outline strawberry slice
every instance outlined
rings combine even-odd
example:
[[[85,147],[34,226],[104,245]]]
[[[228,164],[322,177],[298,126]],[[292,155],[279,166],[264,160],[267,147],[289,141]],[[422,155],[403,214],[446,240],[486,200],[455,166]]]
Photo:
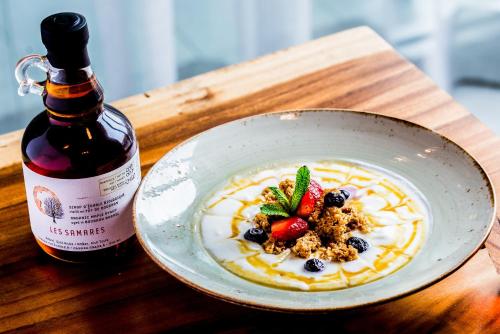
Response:
[[[272,223],[271,229],[271,233],[272,237],[278,240],[290,240],[295,239],[300,237],[306,233],[308,229],[308,223],[304,220],[298,217],[291,217],[285,219],[279,220]]]
[[[311,179],[308,189],[302,198],[297,209],[297,215],[305,219],[307,219],[314,210],[315,205],[322,195],[323,191],[320,185],[315,181]]]

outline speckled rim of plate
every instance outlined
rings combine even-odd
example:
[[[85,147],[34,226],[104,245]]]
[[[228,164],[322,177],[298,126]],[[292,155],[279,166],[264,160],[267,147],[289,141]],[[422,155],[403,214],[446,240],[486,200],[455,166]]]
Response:
[[[177,279],[195,290],[210,296],[233,304],[257,309],[287,313],[301,313],[305,314],[316,313],[325,313],[340,310],[356,309],[388,302],[402,298],[425,289],[437,283],[452,274],[459,269],[479,251],[485,242],[491,232],[494,223],[496,219],[496,194],[489,176],[479,162],[466,150],[462,146],[445,136],[429,128],[406,120],[391,116],[383,115],[367,111],[362,111],[351,109],[321,108],[315,108],[309,109],[290,109],[259,114],[238,119],[221,124],[201,132],[183,141],[170,150],[155,163],[144,177],[135,195],[133,205],[133,223],[137,238],[142,247],[150,258],[160,267]],[[191,142],[208,131],[213,131],[228,124],[248,121],[253,119],[267,116],[293,114],[313,113],[315,112],[338,112],[356,114],[391,120],[397,123],[402,123],[409,127],[412,127],[427,131],[439,137],[444,141],[454,146],[459,150],[473,163],[487,185],[487,191],[490,195],[492,210],[491,218],[481,239],[470,253],[460,261],[457,262],[452,268],[430,280],[426,283],[403,292],[386,298],[381,298],[370,302],[342,307],[304,308],[289,308],[257,303],[216,292],[194,283],[176,272],[157,259],[147,245],[138,227],[136,206],[137,206],[138,197],[153,169],[158,162],[166,158],[181,147]]]

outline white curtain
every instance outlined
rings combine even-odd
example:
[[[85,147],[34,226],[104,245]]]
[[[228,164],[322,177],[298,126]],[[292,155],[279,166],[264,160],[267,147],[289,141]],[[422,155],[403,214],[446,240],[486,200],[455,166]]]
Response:
[[[35,96],[18,97],[13,71],[17,60],[26,54],[46,52],[40,40],[39,23],[45,17],[55,12],[68,11],[80,12],[87,17],[91,34],[89,50],[94,69],[104,87],[107,101],[118,99],[224,66],[244,61],[328,34],[359,25],[369,25],[395,46],[397,50],[431,76],[438,85],[454,95],[457,84],[467,80],[500,87],[500,68],[497,57],[500,40],[500,2],[485,0],[206,0],[54,0],[42,2],[37,0],[0,0],[0,133],[26,126],[27,122],[43,108],[40,98]]]

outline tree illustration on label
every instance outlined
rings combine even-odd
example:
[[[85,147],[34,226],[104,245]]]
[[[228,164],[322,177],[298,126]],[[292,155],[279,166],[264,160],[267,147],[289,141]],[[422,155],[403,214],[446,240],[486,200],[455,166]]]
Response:
[[[60,201],[55,197],[47,197],[46,199],[45,197],[43,204],[44,204],[44,208],[45,214],[51,217],[52,217],[54,223],[56,223],[56,218],[61,219],[59,218],[63,218],[64,215]]]
[[[33,190],[33,195],[36,206],[40,212],[52,218],[53,223],[56,223],[56,218],[60,219],[64,217],[64,213],[61,202],[58,198],[55,193],[47,188],[40,186],[35,186]]]

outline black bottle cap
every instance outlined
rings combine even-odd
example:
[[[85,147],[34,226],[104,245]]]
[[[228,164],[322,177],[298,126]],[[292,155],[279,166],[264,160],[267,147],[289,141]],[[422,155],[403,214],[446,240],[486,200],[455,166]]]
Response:
[[[42,41],[47,49],[47,57],[51,65],[56,68],[67,69],[76,69],[86,67],[91,64],[86,49],[89,37],[89,33],[85,17],[81,14],[68,12],[64,12],[49,16],[41,22],[41,35]]]

